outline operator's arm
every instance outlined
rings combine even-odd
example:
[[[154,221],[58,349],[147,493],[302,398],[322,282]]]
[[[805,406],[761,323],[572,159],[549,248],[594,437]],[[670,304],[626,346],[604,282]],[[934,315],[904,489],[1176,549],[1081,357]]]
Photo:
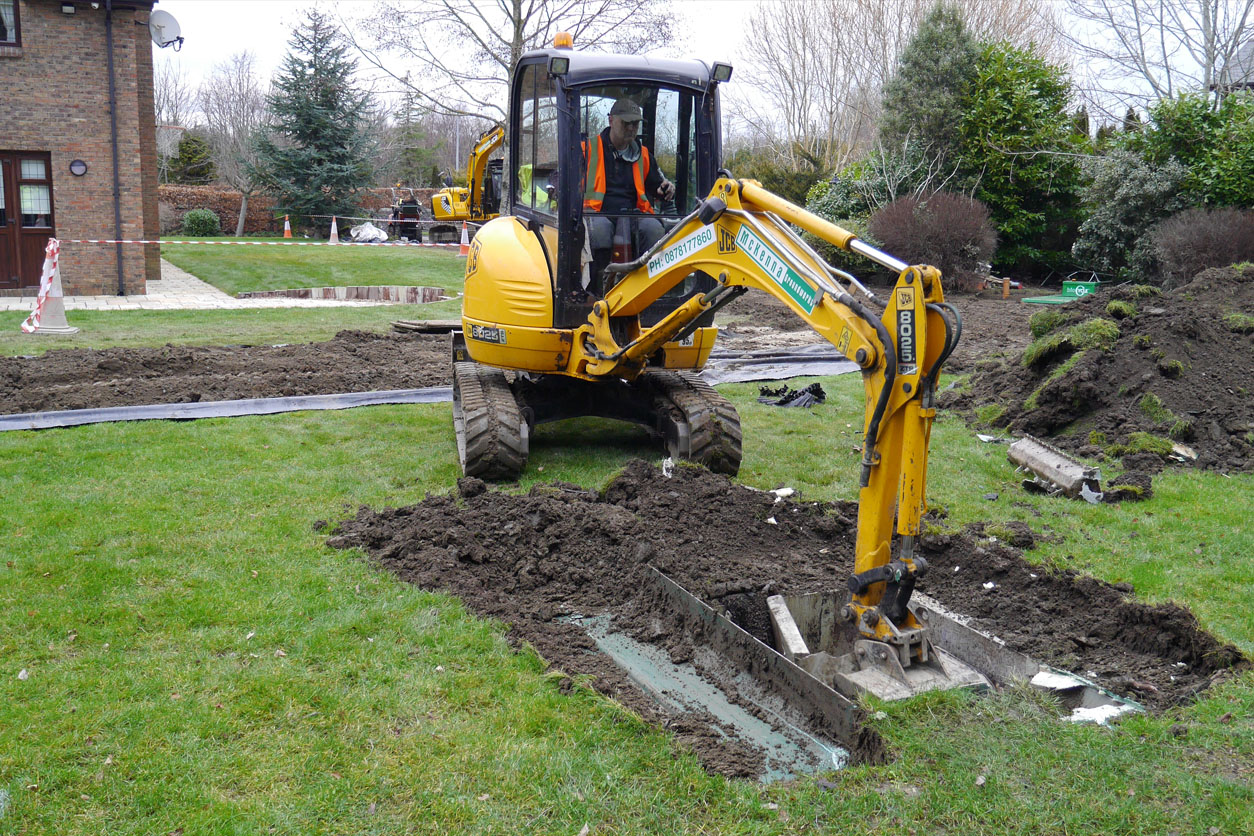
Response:
[[[646,196],[659,198],[665,201],[673,200],[675,192],[675,185],[664,174],[651,155],[649,159],[650,166],[645,178],[645,188]]]

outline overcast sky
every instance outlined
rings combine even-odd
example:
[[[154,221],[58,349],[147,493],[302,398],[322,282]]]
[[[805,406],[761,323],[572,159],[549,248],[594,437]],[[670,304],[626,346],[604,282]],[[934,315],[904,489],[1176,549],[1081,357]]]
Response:
[[[156,8],[172,13],[180,25],[185,42],[179,53],[170,48],[156,51],[157,62],[171,62],[183,71],[194,87],[217,64],[245,49],[257,55],[259,71],[268,77],[276,69],[285,52],[290,29],[301,17],[304,10],[318,5],[332,11],[338,4],[348,18],[358,11],[367,11],[375,4],[370,0],[298,0],[160,0]],[[734,64],[744,17],[756,4],[755,0],[673,0],[673,8],[690,22],[682,28],[688,33],[689,43],[671,55],[712,60],[726,60]]]

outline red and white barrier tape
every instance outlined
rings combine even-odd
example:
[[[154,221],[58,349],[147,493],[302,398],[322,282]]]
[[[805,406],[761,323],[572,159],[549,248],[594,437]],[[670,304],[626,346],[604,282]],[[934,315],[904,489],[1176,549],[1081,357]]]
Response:
[[[374,247],[460,247],[459,242],[443,243],[413,242],[383,242],[377,243],[355,242],[342,242],[334,244],[327,242],[265,241],[206,241],[184,240],[110,239],[65,239],[60,243],[71,244],[169,244],[214,245],[273,246],[351,246]]]
[[[46,247],[45,256],[37,298],[36,305],[29,317],[19,326],[24,333],[33,333],[38,329],[46,301],[52,288],[57,271],[60,243],[56,238],[50,238]]]

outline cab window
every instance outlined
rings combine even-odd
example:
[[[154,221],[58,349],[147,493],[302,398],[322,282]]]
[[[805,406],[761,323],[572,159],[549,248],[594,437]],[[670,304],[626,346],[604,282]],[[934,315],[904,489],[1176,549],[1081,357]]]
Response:
[[[546,67],[535,63],[525,68],[520,83],[518,109],[520,116],[519,145],[516,158],[517,169],[515,175],[516,203],[542,213],[556,215],[558,152],[558,115],[556,86]]]
[[[608,129],[610,109],[618,98],[628,98],[640,105],[643,116],[637,140],[648,149],[651,165],[658,167],[664,176],[676,184],[676,194],[673,206],[652,197],[651,201],[655,212],[662,215],[685,215],[695,210],[700,198],[697,187],[696,150],[696,134],[692,94],[671,89],[637,85],[603,85],[581,90],[580,129],[583,139],[593,139],[600,134],[604,138]]]

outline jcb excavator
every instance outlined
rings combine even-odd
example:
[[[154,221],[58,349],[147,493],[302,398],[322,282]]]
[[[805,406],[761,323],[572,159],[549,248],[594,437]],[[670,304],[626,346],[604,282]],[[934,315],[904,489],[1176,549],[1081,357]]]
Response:
[[[856,549],[848,592],[820,602],[771,602],[775,639],[770,665],[780,656],[848,699],[867,690],[890,699],[936,688],[989,685],[989,679],[933,642],[937,629],[965,649],[978,642],[937,611],[911,602],[914,586],[928,566],[915,549],[925,507],[926,469],[938,374],[960,337],[960,317],[944,298],[941,274],[933,267],[908,264],[860,241],[855,235],[767,191],[757,181],[736,179],[720,167],[719,88],[733,72],[727,64],[595,54],[556,47],[523,54],[511,85],[506,213],[482,227],[471,246],[466,266],[461,334],[454,333],[454,425],[463,473],[497,481],[516,478],[526,465],[529,433],[539,423],[586,415],[628,420],[657,432],[670,454],[734,475],[741,461],[741,429],[735,407],[697,376],[716,341],[713,313],[751,288],[774,296],[861,368],[866,400]],[[614,103],[626,97],[641,108],[640,143],[674,185],[673,206],[660,203],[611,216],[599,212],[585,149],[604,127]],[[851,275],[831,267],[800,237],[799,228],[893,271],[899,278],[882,300]],[[715,617],[663,577],[664,590],[702,619]],[[1002,661],[989,667],[1022,675],[1032,664]]]
[[[496,125],[481,134],[472,150],[467,163],[467,186],[447,186],[431,196],[431,208],[435,222],[431,228],[431,240],[455,240],[463,221],[481,222],[497,217],[500,206],[504,159],[489,159],[505,138],[505,126]]]

